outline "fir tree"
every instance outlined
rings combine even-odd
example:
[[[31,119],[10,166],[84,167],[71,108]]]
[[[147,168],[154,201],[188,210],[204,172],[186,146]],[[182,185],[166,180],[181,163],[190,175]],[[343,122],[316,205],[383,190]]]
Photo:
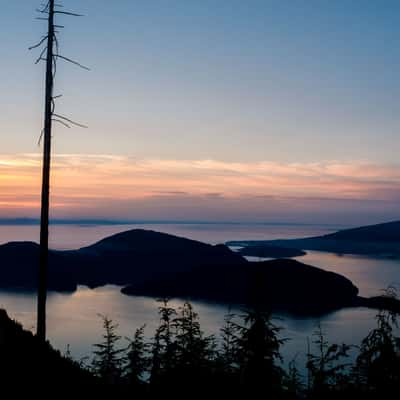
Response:
[[[147,371],[149,364],[149,360],[147,352],[148,348],[148,345],[145,341],[144,337],[144,333],[145,325],[141,326],[143,327],[137,329],[132,340],[128,339],[129,343],[127,350],[127,364],[125,367],[125,376],[129,384],[136,387],[144,385],[144,376]]]
[[[356,360],[356,364],[354,370],[354,375],[356,383],[361,390],[374,393],[387,394],[396,391],[400,388],[400,338],[395,336],[394,329],[398,328],[397,317],[396,313],[389,311],[380,310],[376,317],[377,323],[377,327],[370,332],[363,340],[360,347],[360,352]],[[395,288],[390,288],[385,291],[385,296],[394,300],[397,296]]]
[[[106,316],[102,316],[104,332],[103,337],[103,342],[93,345],[97,350],[94,351],[94,359],[92,363],[92,367],[95,374],[108,384],[114,384],[120,382],[124,360],[123,354],[124,350],[118,347],[121,337],[116,334],[116,330],[119,326],[113,323],[113,321]]]
[[[198,314],[194,311],[192,306],[189,302],[185,302],[183,306],[179,308],[179,315],[173,320],[176,331],[176,340],[175,342],[179,366],[181,368],[200,368],[209,364],[207,363],[214,359],[215,351],[215,340],[213,336],[205,337],[201,329],[198,318]]]
[[[150,382],[153,386],[162,384],[160,382],[174,367],[175,363],[174,358],[175,360],[174,337],[175,335],[173,323],[173,319],[176,315],[176,310],[169,306],[169,299],[166,298],[158,300],[161,304],[158,309],[158,313],[160,317],[160,322],[155,334],[151,348],[151,367]]]
[[[329,344],[322,329],[320,323],[313,335],[317,338],[313,342],[317,348],[317,354],[310,353],[307,355],[308,359],[306,366],[309,374],[309,392],[311,398],[318,398],[332,396],[334,392],[345,388],[348,384],[348,370],[351,364],[343,362],[349,355],[350,346],[345,344]]]
[[[290,361],[288,365],[288,371],[284,374],[283,379],[283,386],[287,395],[287,399],[298,399],[304,397],[304,387],[303,378],[298,369],[296,361],[296,357]]]
[[[238,326],[234,321],[235,315],[229,312],[224,319],[224,325],[221,329],[221,336],[220,334],[221,342],[221,350],[219,353],[219,359],[218,359],[220,367],[224,373],[229,374],[233,374],[238,372],[239,367],[238,330],[239,332]]]
[[[269,392],[266,394],[275,394],[280,391],[283,371],[276,363],[283,361],[280,352],[280,347],[285,340],[277,338],[280,328],[272,323],[270,313],[256,309],[254,310],[247,310],[244,318],[245,326],[238,326],[240,334],[238,343],[239,347],[240,373],[241,385],[254,392],[261,390]]]

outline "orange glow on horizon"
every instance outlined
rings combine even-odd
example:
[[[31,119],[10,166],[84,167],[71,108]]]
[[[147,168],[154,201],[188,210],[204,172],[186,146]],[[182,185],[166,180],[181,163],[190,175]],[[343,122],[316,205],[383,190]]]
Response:
[[[265,162],[234,163],[210,160],[137,160],[131,157],[104,155],[59,155],[54,157],[51,189],[53,209],[61,214],[94,214],[97,208],[100,216],[106,209],[112,214],[129,211],[129,203],[139,214],[141,209],[150,212],[145,200],[150,200],[155,204],[172,199],[183,209],[192,206],[208,208],[212,202],[227,200],[244,210],[269,202],[271,208],[278,203],[284,204],[295,202],[300,209],[306,202],[331,201],[394,201],[398,195],[395,189],[400,182],[400,167],[392,165],[386,166],[361,163],[345,163],[329,162],[325,163],[289,164]],[[16,215],[36,213],[40,203],[40,183],[41,169],[40,154],[21,155],[0,155],[0,217],[8,216],[8,210],[13,209]]]

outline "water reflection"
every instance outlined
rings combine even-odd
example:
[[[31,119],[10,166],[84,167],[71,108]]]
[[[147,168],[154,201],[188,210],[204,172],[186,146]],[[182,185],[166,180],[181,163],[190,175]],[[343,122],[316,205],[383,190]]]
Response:
[[[302,262],[319,267],[323,269],[336,272],[345,276],[351,280],[359,289],[362,296],[373,296],[381,294],[382,289],[386,289],[389,285],[400,286],[400,259],[376,258],[364,256],[350,255],[339,255],[328,253],[313,251],[308,251],[307,255],[296,258]]]
[[[176,235],[213,244],[222,243],[231,240],[255,240],[287,238],[292,238],[330,233],[341,227],[329,225],[302,225],[268,224],[234,224],[230,223],[206,224],[170,223],[156,224],[146,223],[144,224],[120,225],[50,225],[50,246],[55,249],[75,249],[86,246],[113,234],[132,229],[147,229]],[[35,225],[30,226],[0,225],[0,244],[12,241],[32,241],[37,242],[39,237],[39,226]]]
[[[119,324],[119,332],[121,336],[132,336],[136,328],[146,324],[146,334],[151,336],[158,322],[156,302],[151,298],[123,296],[118,287],[107,286],[93,290],[83,287],[73,294],[48,293],[48,333],[51,343],[63,352],[69,343],[73,354],[77,359],[90,355],[93,343],[100,341],[102,332],[102,322],[99,317],[99,313],[107,315]],[[167,224],[157,225],[144,224],[140,225],[89,226],[57,225],[51,227],[51,247],[60,249],[77,248],[90,244],[108,235],[132,228],[143,228],[156,230],[213,243],[224,242],[228,240],[270,239],[309,236],[335,231],[335,227],[330,226],[218,224]],[[298,257],[299,261],[341,274],[351,279],[360,290],[360,294],[365,296],[376,295],[383,288],[400,281],[400,260],[394,260],[345,255],[341,256],[322,252],[310,251],[306,256]],[[323,329],[327,332],[329,340],[340,343],[359,344],[361,340],[374,325],[375,310],[353,308],[335,312],[321,318]],[[283,327],[282,336],[291,339],[285,344],[283,353],[287,362],[298,354],[298,362],[304,365],[307,348],[307,338],[311,336],[318,322],[315,318],[298,318],[281,314],[277,324]],[[11,316],[22,323],[26,329],[34,329],[36,312],[36,294],[0,291],[0,307],[5,308]],[[201,324],[206,333],[218,333],[228,309],[224,306],[200,302],[193,303],[200,316]],[[0,243],[16,240],[38,240],[38,226],[0,226]],[[173,301],[174,306],[182,305],[180,301]]]
[[[131,337],[136,329],[146,323],[146,335],[151,337],[158,323],[157,309],[158,305],[154,299],[143,297],[133,297],[121,295],[118,287],[110,285],[92,290],[85,287],[79,287],[78,291],[73,294],[50,293],[48,301],[48,333],[50,341],[54,346],[62,351],[69,345],[75,358],[80,359],[90,355],[92,350],[92,344],[101,340],[102,330],[102,322],[98,314],[107,315],[119,324],[118,333],[123,337]],[[340,343],[359,344],[362,339],[374,325],[375,311],[362,308],[354,308],[339,311],[329,314],[319,319],[313,318],[299,318],[288,315],[275,315],[275,323],[283,328],[281,336],[289,339],[282,350],[286,363],[297,356],[298,365],[304,365],[307,348],[307,338],[311,338],[316,326],[320,321],[330,341]],[[18,320],[28,329],[34,329],[35,295],[27,293],[21,294],[0,291],[0,305],[11,311],[9,315]],[[207,334],[217,334],[222,326],[225,314],[229,311],[227,306],[194,301],[194,306],[199,315],[202,327]],[[175,307],[182,305],[182,300],[172,300],[171,305]],[[232,312],[241,314],[242,310],[233,308]]]

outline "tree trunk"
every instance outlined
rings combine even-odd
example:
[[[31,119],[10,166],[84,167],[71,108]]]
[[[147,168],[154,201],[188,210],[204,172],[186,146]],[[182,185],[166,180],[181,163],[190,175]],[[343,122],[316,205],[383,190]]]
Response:
[[[41,205],[40,245],[39,275],[38,284],[37,315],[37,335],[40,340],[46,341],[46,309],[48,269],[48,238],[49,216],[49,195],[50,177],[51,145],[53,89],[54,80],[53,71],[54,22],[54,0],[49,0],[48,14],[48,29],[47,46],[46,71],[45,108],[44,129],[43,133],[44,143],[43,159],[42,182]]]

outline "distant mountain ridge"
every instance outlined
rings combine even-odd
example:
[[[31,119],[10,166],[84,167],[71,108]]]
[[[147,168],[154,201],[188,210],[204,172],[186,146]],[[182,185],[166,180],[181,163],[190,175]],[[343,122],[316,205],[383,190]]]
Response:
[[[342,230],[336,232],[331,234],[323,235],[322,237],[327,239],[344,240],[355,240],[359,242],[373,242],[400,243],[400,221],[393,221],[391,222],[383,223]]]
[[[225,243],[230,246],[272,246],[302,250],[313,250],[324,251],[347,254],[358,254],[400,257],[400,221],[394,221],[392,222],[384,223],[348,229],[338,231],[334,233],[313,237],[294,239],[243,241],[232,241]]]

